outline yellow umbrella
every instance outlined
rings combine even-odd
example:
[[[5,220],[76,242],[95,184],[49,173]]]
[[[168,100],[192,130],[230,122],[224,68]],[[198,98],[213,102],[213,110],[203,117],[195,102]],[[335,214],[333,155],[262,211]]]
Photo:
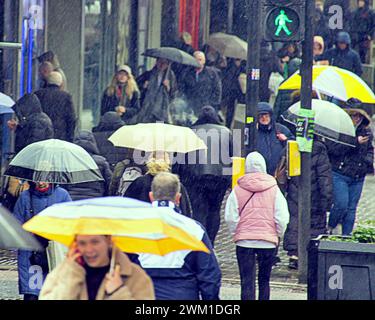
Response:
[[[117,130],[108,140],[112,142],[114,146],[130,148],[149,152],[158,151],[186,153],[202,149],[206,150],[208,148],[203,141],[190,128],[182,127],[161,123],[151,123],[149,124],[140,124],[128,126],[124,126]]]
[[[331,66],[313,66],[313,89],[324,94],[338,99],[345,102],[351,98],[356,98],[360,100],[364,103],[375,103],[375,94],[361,78],[355,74],[347,70]],[[283,83],[282,83],[278,90],[297,90],[301,88],[301,77],[299,71],[298,71]]]
[[[136,200],[119,197],[106,197],[58,204],[47,208],[23,225],[24,229],[47,239],[59,242],[67,246],[71,245],[76,235],[111,235],[116,246],[121,250],[128,253],[145,253],[163,255],[176,251],[183,250],[203,251],[209,253],[209,251],[202,241],[196,236],[201,228],[195,221],[176,213],[170,208],[154,208],[147,204]]]

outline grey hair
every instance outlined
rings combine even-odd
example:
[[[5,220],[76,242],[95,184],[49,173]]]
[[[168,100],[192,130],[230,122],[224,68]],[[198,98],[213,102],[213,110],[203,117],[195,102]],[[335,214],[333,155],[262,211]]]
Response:
[[[174,202],[177,194],[180,193],[181,188],[180,183],[179,177],[173,173],[163,172],[156,175],[153,180],[151,189],[155,201],[164,200]]]

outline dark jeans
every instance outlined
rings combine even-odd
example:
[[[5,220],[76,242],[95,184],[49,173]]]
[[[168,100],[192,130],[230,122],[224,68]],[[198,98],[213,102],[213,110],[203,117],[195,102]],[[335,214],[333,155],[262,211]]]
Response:
[[[256,273],[256,256],[258,261],[258,278],[259,296],[259,300],[270,300],[270,287],[269,283],[272,269],[273,260],[275,255],[276,249],[267,249],[247,248],[236,246],[236,251],[241,281],[241,300],[256,300],[256,289],[255,285]]]
[[[24,301],[36,301],[38,300],[38,296],[37,295],[29,294],[24,294]]]
[[[334,228],[340,223],[342,223],[342,235],[350,235],[352,231],[354,226],[357,206],[360,199],[363,187],[364,182],[364,178],[356,179],[333,172],[333,187],[334,203],[330,213],[328,227]]]
[[[210,175],[205,175],[192,179],[187,187],[193,210],[193,218],[202,224],[205,228],[213,246],[215,239],[220,227],[220,210],[222,201],[226,191],[230,185],[230,180],[222,177]]]

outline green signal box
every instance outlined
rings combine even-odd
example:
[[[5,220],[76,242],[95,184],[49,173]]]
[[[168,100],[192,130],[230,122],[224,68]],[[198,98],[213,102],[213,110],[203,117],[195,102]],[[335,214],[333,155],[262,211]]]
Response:
[[[262,12],[264,31],[264,40],[272,42],[282,42],[301,41],[304,39],[305,21],[305,2],[301,0],[287,1],[263,0]]]

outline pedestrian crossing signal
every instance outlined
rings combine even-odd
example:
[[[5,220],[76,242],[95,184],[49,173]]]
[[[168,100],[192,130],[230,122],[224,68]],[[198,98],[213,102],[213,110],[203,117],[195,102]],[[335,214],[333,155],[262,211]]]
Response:
[[[305,6],[304,1],[299,0],[293,1],[284,1],[278,2],[270,0],[264,1],[263,10],[264,32],[264,39],[267,41],[283,42],[298,41],[302,41],[304,34],[305,12]]]

